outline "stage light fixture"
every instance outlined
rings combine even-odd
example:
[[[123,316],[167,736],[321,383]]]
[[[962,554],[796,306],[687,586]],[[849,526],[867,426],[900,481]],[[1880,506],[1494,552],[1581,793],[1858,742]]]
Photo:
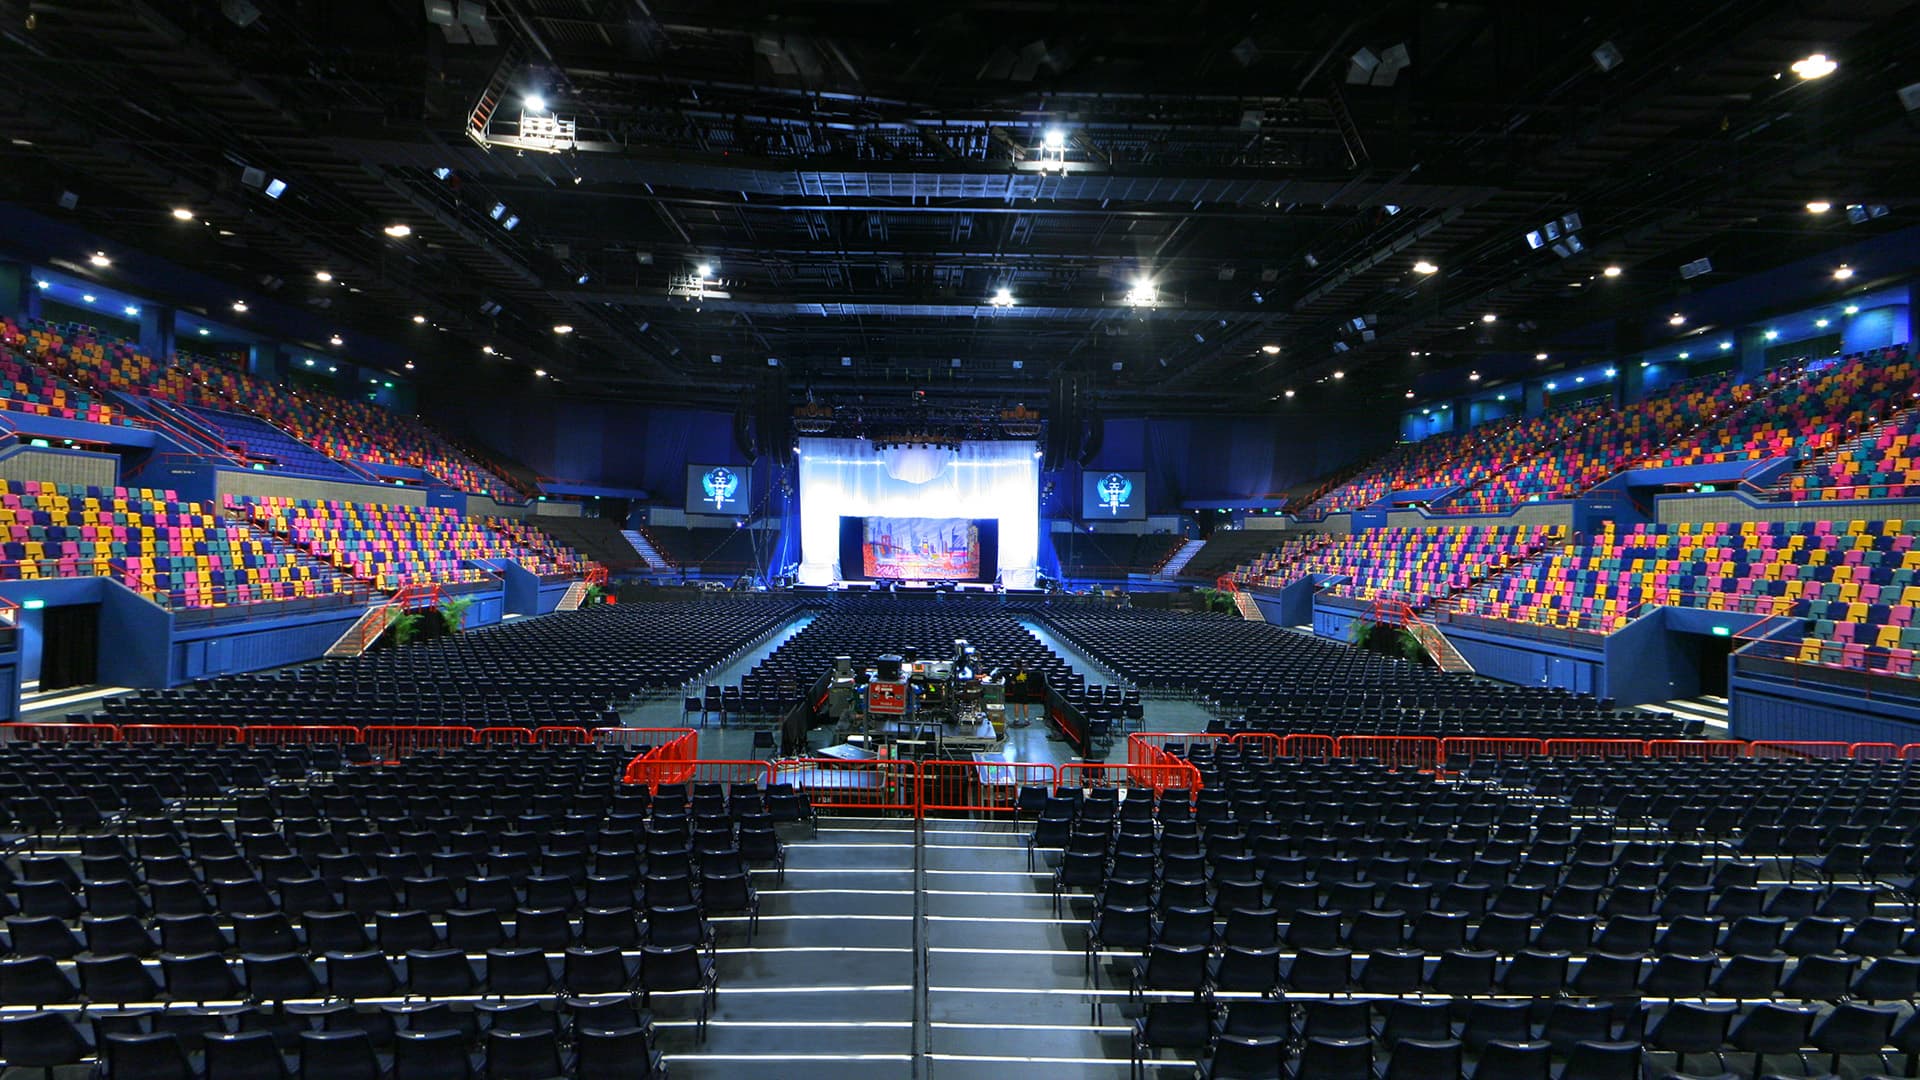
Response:
[[[535,377],[540,378],[546,377],[547,373],[544,368],[536,368],[533,373]]]
[[[1336,380],[1343,380],[1345,374],[1343,370],[1337,370],[1333,372],[1331,377]]]
[[[515,229],[520,222],[518,215],[509,215],[505,220],[501,222],[503,229],[509,231]]]
[[[1619,276],[1623,273],[1623,269],[1617,265],[1608,265],[1602,272],[1603,276],[1609,278],[1614,278]]]
[[[506,208],[504,203],[496,202],[491,208],[488,215],[492,220],[499,221],[506,213]]]
[[[329,373],[337,373],[338,369],[336,365],[329,365],[327,369]]]
[[[1617,376],[1617,369],[1613,367],[1608,367],[1605,371],[1605,376],[1610,379]]]
[[[1535,356],[1535,361],[1545,361],[1549,358],[1549,354],[1545,352],[1538,352]]]
[[[1689,359],[1691,355],[1689,351],[1681,351],[1678,355],[1680,359],[1684,360]]]
[[[171,210],[172,215],[176,220],[187,222],[194,220],[195,214],[190,208],[178,207]]]
[[[209,336],[211,332],[208,328],[202,327],[197,330],[198,335],[203,336]]]
[[[1831,210],[1832,206],[1831,202],[1824,200],[1814,200],[1806,203],[1805,206],[1806,211],[1812,214],[1824,214]]]
[[[1114,361],[1111,365],[1111,370],[1114,372],[1118,372],[1122,371],[1124,367],[1124,363],[1120,361]]]
[[[309,357],[304,360],[305,366],[310,367],[315,366],[316,362],[313,358]]]
[[[1405,391],[1403,396],[1408,399],[1412,399],[1415,395],[1415,391],[1410,388]]]
[[[1295,391],[1292,389],[1288,389],[1284,391],[1284,396],[1289,399],[1295,398]]]
[[[415,369],[415,362],[409,360],[404,365],[404,369],[410,371]]]
[[[583,286],[589,283],[591,279],[591,275],[587,273],[581,273],[576,280],[576,284]]]
[[[1550,391],[1557,389],[1557,382],[1550,381],[1545,384],[1545,388]]]
[[[51,282],[43,279],[36,281],[36,287],[43,291],[51,288]]]
[[[1470,382],[1479,382],[1483,376],[1477,371],[1470,372],[1468,377]]]
[[[1426,260],[1417,260],[1413,267],[1414,272],[1424,275],[1431,275],[1438,271],[1438,266]]]
[[[483,345],[482,350],[483,354],[490,356],[495,355],[496,350],[490,345]]]
[[[1844,281],[1851,279],[1855,272],[1849,265],[1843,264],[1833,271],[1833,277],[1835,280]]]
[[[1584,376],[1576,376],[1575,379],[1576,384],[1583,384],[1586,380]]]
[[[411,227],[403,223],[396,223],[383,228],[385,235],[397,239],[405,238],[411,235]]]
[[[1135,281],[1126,296],[1126,303],[1134,306],[1155,304],[1157,297],[1157,288],[1151,280],[1143,277]]]
[[[1497,321],[1497,315],[1493,313],[1486,313],[1481,316],[1481,322],[1484,324],[1491,324]]]
[[[89,293],[90,294],[83,294],[82,298],[83,302],[90,304],[95,302],[96,298],[94,295]]]
[[[1823,329],[1828,327],[1830,323],[1829,319],[1823,317],[1815,320],[1814,326]]]
[[[1839,64],[1822,53],[1815,53],[1796,61],[1790,66],[1790,70],[1803,81],[1811,81],[1827,77],[1837,71]]]
[[[1065,145],[1065,132],[1060,127],[1051,127],[1045,130],[1043,137],[1043,145],[1049,150],[1062,150]]]
[[[1503,392],[1496,395],[1496,400],[1502,402],[1506,401],[1507,395]]]
[[[111,259],[102,252],[96,251],[89,256],[89,263],[96,268],[106,268],[112,265]]]
[[[990,302],[994,307],[1009,307],[1015,302],[1010,289],[1003,287],[997,289]]]
[[[695,274],[701,280],[707,280],[713,278],[713,266],[709,263],[701,263],[696,267]]]

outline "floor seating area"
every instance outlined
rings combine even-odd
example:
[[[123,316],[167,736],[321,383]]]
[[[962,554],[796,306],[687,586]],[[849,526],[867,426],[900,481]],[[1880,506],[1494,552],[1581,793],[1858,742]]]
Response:
[[[1169,746],[1200,770],[1198,799],[1068,791],[1046,799],[1031,837],[1034,850],[1052,864],[1055,901],[1092,895],[1085,935],[1088,985],[1126,988],[1119,1024],[1131,1023],[1134,1067],[1169,1053],[1201,1060],[1200,1076],[1447,1080],[1466,1077],[1638,1080],[1650,1076],[1846,1076],[1901,1074],[1920,1059],[1920,972],[1911,919],[1920,785],[1907,763],[1786,758],[1479,759],[1463,774],[1418,773],[1364,760],[1270,759],[1249,743]]]
[[[1417,528],[1368,529],[1312,541],[1295,541],[1234,575],[1241,584],[1275,589],[1314,575],[1346,578],[1326,589],[1327,595],[1364,603],[1385,597],[1404,600],[1417,609],[1447,597],[1544,550],[1564,542],[1564,530],[1556,526],[1428,526]]]
[[[1045,616],[1048,627],[1144,691],[1190,693],[1231,718],[1212,726],[1218,731],[1308,732],[1329,735],[1501,735],[1550,731],[1561,737],[1655,739],[1700,733],[1688,723],[1640,711],[1614,708],[1610,702],[1541,687],[1527,687],[1450,675],[1267,624],[1218,615],[1192,615],[1141,610],[1085,612],[1059,609]]]
[[[1165,564],[1184,542],[1184,537],[1171,534],[1082,533],[1069,531],[1052,533],[1054,549],[1059,558],[1062,574],[1071,579],[1096,578],[1123,578],[1129,574],[1151,575]]]
[[[19,839],[0,866],[6,933],[0,968],[0,1058],[10,1070],[94,1065],[106,1076],[201,1078],[284,1076],[352,1080],[506,1077],[642,1078],[666,1075],[660,1047],[696,1047],[722,987],[715,951],[752,942],[759,901],[752,874],[782,867],[785,845],[775,824],[806,812],[791,793],[620,784],[630,752],[582,746],[491,746],[419,756],[394,765],[340,771],[322,747],[0,746],[1,815]]]
[[[594,727],[617,723],[616,707],[636,697],[672,694],[720,660],[789,620],[795,608],[785,600],[758,598],[663,604],[597,605],[559,617],[510,622],[393,649],[282,670],[230,676],[166,690],[144,690],[105,703],[104,721],[119,724],[495,726],[540,727],[550,725]]]
[[[0,318],[0,408],[18,412],[106,424],[131,422],[123,411],[31,360],[52,345],[49,334],[40,328],[24,329],[11,318]]]
[[[171,608],[204,608],[312,598],[348,593],[350,579],[308,559],[266,535],[216,514],[212,504],[178,501],[171,492],[137,489],[66,488],[38,481],[0,483],[0,527],[6,534],[0,580],[106,576]]]
[[[510,560],[545,578],[577,574],[583,567],[569,551],[529,549],[450,508],[295,500],[279,497],[229,502],[229,512],[242,513],[257,526],[386,592],[412,585],[434,585],[444,588],[484,584],[495,580],[491,571],[467,564],[484,560]]]

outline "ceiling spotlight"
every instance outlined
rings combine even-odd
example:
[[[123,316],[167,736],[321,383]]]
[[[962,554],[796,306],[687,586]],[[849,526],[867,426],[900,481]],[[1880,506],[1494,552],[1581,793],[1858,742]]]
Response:
[[[997,289],[990,302],[994,307],[1009,307],[1015,302],[1010,289],[1003,287]]]
[[[1824,329],[1829,326],[1830,320],[1824,317],[1815,320],[1814,326]]]
[[[1482,376],[1478,371],[1471,371],[1468,377],[1469,381],[1476,382],[1480,381]]]
[[[482,349],[483,354],[491,356],[495,354],[495,349],[490,345],[485,345]]]
[[[407,237],[411,235],[411,227],[403,223],[397,223],[386,227],[382,231],[389,237],[398,239]]]
[[[285,181],[278,179],[273,179],[264,187],[264,192],[269,198],[277,200],[284,194],[288,186]]]
[[[1545,352],[1538,352],[1535,356],[1535,361],[1545,361],[1549,358],[1549,354]]]
[[[1412,399],[1415,395],[1415,390],[1409,389],[1405,391],[1403,396],[1408,399]]]
[[[701,263],[696,267],[695,272],[696,276],[701,280],[711,279],[713,275],[713,266],[709,263]]]
[[[1065,144],[1065,133],[1061,128],[1053,127],[1046,129],[1042,140],[1046,148],[1054,150],[1063,149]]]
[[[1288,389],[1284,391],[1284,396],[1289,399],[1292,399],[1295,395],[1295,391],[1292,389]]]
[[[1548,391],[1557,390],[1557,382],[1550,381],[1545,384]]]
[[[1719,343],[1719,350],[1726,351],[1733,349],[1733,342],[1724,340]]]
[[[1671,315],[1668,320],[1669,325],[1677,327],[1685,324],[1686,318],[1684,314],[1676,312]]]
[[[1833,271],[1833,279],[1843,281],[1848,280],[1854,276],[1854,270],[1848,265],[1842,264]]]
[[[183,221],[193,221],[195,215],[191,209],[182,207],[172,209],[171,214],[176,220]]]
[[[493,220],[498,221],[506,214],[506,208],[504,203],[496,202],[491,208],[488,216]]]
[[[233,312],[245,314],[248,310],[248,306],[245,301],[237,300],[230,305]]]
[[[501,223],[504,230],[511,231],[516,228],[520,221],[519,215],[509,215]]]
[[[337,373],[337,365],[329,365],[327,369],[329,373]]]
[[[1131,305],[1150,305],[1156,302],[1157,296],[1157,288],[1151,280],[1143,277],[1135,281],[1126,296],[1126,302]]]
[[[1331,377],[1336,380],[1344,379],[1344,371],[1337,370],[1333,372]]]
[[[1689,351],[1681,351],[1678,355],[1681,360],[1689,359],[1691,355]]]
[[[1502,402],[1506,401],[1507,397],[1506,393],[1500,393],[1496,395],[1496,400]]]
[[[1486,313],[1481,316],[1481,323],[1488,324],[1494,323],[1497,319],[1497,315],[1493,313]]]
[[[1614,278],[1620,276],[1623,272],[1622,266],[1614,265],[1609,265],[1602,270],[1603,277]]]
[[[1617,369],[1613,367],[1608,367],[1605,371],[1606,378],[1614,378],[1617,374]]]
[[[331,283],[335,279],[329,271],[321,270],[315,273],[315,279],[322,283]]]
[[[412,321],[417,325],[424,324],[427,322],[425,315],[417,314],[412,317]]]
[[[542,378],[546,377],[547,373],[544,368],[536,368],[533,373],[535,377]]]
[[[523,99],[523,105],[526,110],[534,112],[547,112],[548,104],[544,96],[538,93],[527,94]]]
[[[1779,336],[1779,332],[1774,329],[1769,329],[1764,332],[1763,336],[1764,340],[1770,341],[1777,340]]]
[[[207,327],[200,327],[197,332],[201,336],[209,336],[211,332]]]
[[[1814,200],[1806,203],[1805,208],[1809,213],[1816,214],[1823,214],[1831,210],[1832,206],[1831,202],[1824,200]]]
[[[102,252],[96,251],[89,258],[89,262],[93,267],[104,268],[111,266],[111,260]]]
[[[316,362],[313,358],[309,357],[305,359],[305,366],[310,367],[315,366]]]
[[[1839,64],[1822,53],[1814,53],[1793,63],[1789,69],[1803,81],[1815,80],[1829,76],[1837,70]]]
[[[138,306],[132,305],[128,305],[122,308],[124,313],[129,316],[138,316],[141,310]]]
[[[1439,268],[1428,260],[1423,259],[1416,262],[1413,267],[1414,272],[1424,275],[1429,275],[1437,272]]]
[[[572,333],[574,329],[570,324],[556,324],[553,328],[554,333],[560,335],[567,335]]]
[[[1260,347],[1262,352],[1268,355],[1276,355],[1281,351],[1281,347],[1276,344],[1265,344]]]
[[[50,281],[44,279],[40,279],[35,282],[37,288],[44,291],[45,290],[50,289],[51,285]]]
[[[409,370],[410,371],[415,369],[415,363],[409,359],[404,365],[405,370]]]
[[[1850,316],[1858,313],[1860,309],[1859,309],[1858,305],[1850,304],[1843,307],[1843,313]]]
[[[82,298],[83,302],[91,304],[95,302],[96,299],[94,295],[89,293],[90,294],[83,294]]]
[[[335,334],[330,337],[329,341],[331,345],[337,347],[344,344],[342,337],[337,334]]]

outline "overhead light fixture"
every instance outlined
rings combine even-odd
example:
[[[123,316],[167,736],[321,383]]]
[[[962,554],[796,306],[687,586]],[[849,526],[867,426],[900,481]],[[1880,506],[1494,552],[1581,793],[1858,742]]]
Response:
[[[1295,391],[1292,389],[1288,389],[1284,391],[1284,396],[1289,399],[1295,398]]]
[[[1686,320],[1686,315],[1676,312],[1669,316],[1668,325],[1677,327],[1685,324]]]
[[[87,293],[89,294],[83,294],[82,298],[83,302],[90,304],[95,302],[96,298],[93,294]]]
[[[1796,61],[1790,66],[1790,70],[1804,82],[1824,78],[1834,73],[1840,65],[1822,53],[1815,53]]]
[[[1833,271],[1833,279],[1843,281],[1851,279],[1854,275],[1854,269],[1844,263]]]
[[[44,279],[36,280],[36,287],[41,290],[45,290],[50,289],[51,285],[50,281]]]
[[[1576,384],[1582,384],[1586,381],[1585,376],[1576,376],[1575,380]]]
[[[398,239],[407,237],[411,235],[411,227],[403,223],[397,223],[386,227],[382,231],[389,237]]]
[[[198,335],[203,336],[209,336],[211,332],[208,328],[202,327],[197,330]]]
[[[129,316],[138,316],[141,309],[135,305],[127,305],[122,308],[124,313]]]
[[[1469,381],[1476,382],[1480,381],[1482,376],[1478,371],[1473,371],[1468,374]]]
[[[451,175],[452,169],[445,167],[438,167],[433,170],[433,175],[436,179],[443,180],[447,180]]]
[[[96,251],[89,256],[89,263],[93,266],[99,268],[106,268],[112,265],[111,259],[102,252]]]
[[[1549,354],[1545,352],[1538,352],[1535,356],[1535,361],[1545,361],[1549,358]]]
[[[171,210],[172,217],[179,221],[188,222],[194,220],[195,215],[191,209],[183,207],[178,207]]]
[[[1410,388],[1404,392],[1403,396],[1407,399],[1411,399],[1415,397],[1415,391]]]
[[[1689,351],[1681,351],[1678,355],[1681,360],[1690,359],[1691,355]]]
[[[553,332],[558,335],[566,335],[570,334],[574,331],[574,327],[568,324],[556,324],[553,328]]]
[[[264,187],[264,192],[270,199],[279,200],[289,187],[285,181],[278,179],[273,179]]]
[[[547,112],[548,104],[544,96],[538,93],[530,93],[523,98],[523,106],[527,111],[538,112]]]
[[[1056,127],[1051,127],[1045,130],[1043,137],[1043,144],[1047,149],[1056,150],[1063,149],[1065,144],[1065,134],[1062,128]]]
[[[1281,351],[1281,347],[1276,344],[1265,344],[1260,347],[1262,352],[1267,355],[1276,355]]]
[[[1153,305],[1157,299],[1157,288],[1151,280],[1143,277],[1135,281],[1126,296],[1126,302],[1130,305]]]
[[[1546,389],[1550,391],[1557,389],[1557,382],[1550,381],[1545,384]]]
[[[327,369],[329,373],[337,373],[337,365],[329,365]]]
[[[427,322],[425,315],[417,314],[412,317],[412,321],[417,325],[424,324]]]
[[[1726,351],[1733,349],[1733,342],[1724,340],[1719,343],[1719,350]]]
[[[504,203],[496,202],[489,211],[489,216],[492,220],[499,221],[506,213],[507,208]]]
[[[1623,272],[1622,266],[1614,265],[1609,265],[1602,270],[1603,277],[1614,278],[1620,276]]]
[[[1831,210],[1832,206],[1831,202],[1824,200],[1814,200],[1806,203],[1805,208],[1809,213],[1816,214],[1824,214]]]
[[[1344,379],[1344,371],[1340,370],[1333,371],[1331,377],[1336,380],[1340,380]]]
[[[544,368],[536,368],[533,373],[535,377],[542,378],[546,377],[547,373]]]
[[[713,266],[709,263],[701,263],[696,267],[695,272],[696,276],[701,280],[707,280],[713,278]]]
[[[415,362],[409,360],[404,365],[404,369],[410,371],[415,369]]]
[[[232,303],[231,308],[235,313],[246,313],[249,309],[245,301],[237,300]]]
[[[1481,316],[1481,322],[1484,324],[1491,324],[1497,321],[1497,315],[1493,313],[1486,313]]]
[[[335,334],[330,337],[329,341],[331,345],[337,347],[344,344],[342,337],[338,334]]]
[[[495,354],[495,350],[493,346],[489,345],[484,345],[482,349],[483,354],[491,356]]]
[[[334,282],[334,277],[329,271],[323,270],[318,270],[314,275],[316,280],[324,284]]]
[[[1850,316],[1858,313],[1860,309],[1859,309],[1858,305],[1850,304],[1843,307],[1843,313]]]
[[[1824,329],[1829,326],[1830,320],[1824,317],[1822,317],[1815,320],[1814,326]]]
[[[1007,307],[1013,305],[1014,298],[1009,288],[1002,287],[997,289],[990,302],[994,307]]]
[[[1414,272],[1424,275],[1429,275],[1437,272],[1439,268],[1428,260],[1423,259],[1417,261],[1413,266]]]
[[[505,220],[501,222],[503,229],[509,231],[515,229],[520,222],[518,215],[509,215]]]
[[[1605,369],[1605,376],[1608,378],[1614,378],[1617,374],[1617,369],[1613,367],[1609,367]]]
[[[1779,332],[1774,329],[1769,329],[1764,332],[1763,336],[1764,340],[1770,341],[1777,340],[1779,336]]]

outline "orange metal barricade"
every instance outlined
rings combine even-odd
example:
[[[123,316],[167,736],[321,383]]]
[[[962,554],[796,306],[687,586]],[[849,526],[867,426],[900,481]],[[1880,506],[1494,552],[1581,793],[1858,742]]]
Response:
[[[535,741],[541,745],[586,745],[589,741],[589,731],[583,727],[560,725],[535,728]]]
[[[1190,732],[1186,733],[1160,732],[1137,732],[1128,736],[1129,749],[1137,742],[1164,751],[1169,744],[1191,744],[1211,741],[1225,743],[1232,737],[1221,733]]]
[[[1336,742],[1338,756],[1342,758],[1370,758],[1379,760],[1391,767],[1429,770],[1438,767],[1440,742],[1435,736],[1342,736]]]
[[[515,726],[496,726],[479,729],[476,733],[476,740],[483,745],[503,744],[532,744],[534,740],[532,729]]]
[[[369,726],[363,730],[363,738],[373,758],[385,761],[398,761],[413,753],[423,750],[439,750],[473,744],[475,737],[475,729],[463,726]]]
[[[719,784],[729,792],[736,787],[764,787],[772,782],[773,770],[770,761],[755,759],[733,760],[696,760],[691,762],[691,772],[686,781],[693,784]]]
[[[668,742],[646,748],[630,762],[623,776],[623,783],[644,784],[653,792],[657,792],[660,786],[687,782],[693,775],[698,748],[697,734],[689,730]]]
[[[1644,757],[1646,750],[1645,744],[1642,740],[1619,739],[1562,739],[1547,739],[1544,744],[1544,752],[1551,756]]]
[[[0,743],[35,742],[82,742],[95,743],[114,742],[120,739],[120,728],[110,724],[7,722],[0,724]]]
[[[1019,791],[1022,787],[1039,786],[1051,792],[1058,784],[1058,771],[1053,765],[1042,763],[1025,763],[957,761],[921,761],[919,771],[917,804],[922,813],[957,813],[1012,814],[1016,811]]]
[[[806,795],[815,809],[917,813],[918,771],[914,762],[892,759],[874,759],[853,761],[825,758],[784,760],[774,764],[774,782],[789,784]]]
[[[1746,756],[1748,752],[1747,743],[1737,740],[1650,740],[1645,745],[1645,755],[1649,757],[1672,758],[1736,758]]]
[[[640,749],[662,745],[694,732],[693,728],[642,728],[609,727],[594,729],[591,734],[593,743],[599,747],[619,746]]]
[[[1920,752],[1920,743],[1909,743],[1901,746],[1898,756],[1900,760],[1912,760],[1917,756],[1916,752]]]
[[[1305,759],[1332,758],[1338,756],[1338,742],[1334,736],[1306,733],[1287,735],[1283,742],[1284,757]]]
[[[1169,789],[1183,789],[1196,792],[1202,787],[1202,779],[1197,767],[1176,760],[1168,765],[1128,765],[1085,763],[1072,763],[1058,767],[1059,786],[1064,789],[1091,788],[1114,788],[1159,794]]]
[[[1824,741],[1756,741],[1750,744],[1751,757],[1768,759],[1791,758],[1844,759],[1850,756],[1851,743]]]
[[[234,726],[206,725],[125,725],[120,728],[120,740],[129,743],[164,744],[229,744],[242,742],[242,729]]]
[[[1858,760],[1895,760],[1900,756],[1901,748],[1896,744],[1888,742],[1862,742],[1851,744],[1848,757]]]
[[[1544,754],[1544,747],[1540,740],[1520,737],[1449,737],[1441,740],[1440,757],[1441,762],[1449,761],[1457,756],[1472,760],[1483,758],[1533,757]]]
[[[1262,756],[1272,758],[1285,756],[1286,739],[1278,734],[1266,732],[1248,732],[1235,734],[1230,741],[1237,746],[1243,746]]]
[[[298,725],[282,726],[269,725],[244,728],[243,733],[246,743],[251,746],[331,743],[343,745],[362,741],[361,729],[350,726],[320,725]]]

